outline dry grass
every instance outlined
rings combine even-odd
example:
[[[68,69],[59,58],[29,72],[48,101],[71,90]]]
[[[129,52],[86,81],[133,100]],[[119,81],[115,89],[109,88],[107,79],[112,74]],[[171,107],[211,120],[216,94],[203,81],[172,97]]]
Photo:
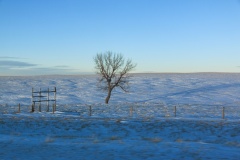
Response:
[[[46,137],[45,142],[46,143],[51,143],[55,141],[55,139],[50,137]]]
[[[120,137],[116,136],[111,136],[109,139],[113,141],[116,140],[120,140]]]
[[[176,142],[181,143],[184,141],[181,139],[177,139]]]
[[[143,138],[143,140],[149,141],[153,143],[158,143],[162,141],[162,139],[158,137],[153,137],[155,138]]]

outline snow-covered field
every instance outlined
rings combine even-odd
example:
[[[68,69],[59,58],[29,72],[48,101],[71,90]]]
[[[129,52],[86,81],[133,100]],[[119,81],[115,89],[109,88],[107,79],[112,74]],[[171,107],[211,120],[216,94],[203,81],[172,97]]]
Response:
[[[196,74],[134,74],[131,81],[130,93],[124,93],[119,90],[113,92],[109,105],[103,104],[106,93],[99,91],[96,85],[97,77],[93,75],[83,76],[45,76],[23,77],[0,77],[0,159],[235,159],[239,159],[240,153],[240,74],[226,73],[200,73]],[[36,90],[57,87],[57,113],[46,112],[46,106],[42,105],[42,112],[29,113],[31,104],[32,86]],[[17,113],[19,102],[21,106],[21,113]],[[223,106],[225,110],[225,119],[222,119]],[[176,105],[176,118],[174,110]]]

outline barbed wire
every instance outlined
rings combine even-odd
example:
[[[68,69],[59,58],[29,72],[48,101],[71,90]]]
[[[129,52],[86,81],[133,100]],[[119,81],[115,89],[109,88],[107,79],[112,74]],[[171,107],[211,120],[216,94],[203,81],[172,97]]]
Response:
[[[230,106],[217,104],[219,105],[209,104],[211,105],[201,104],[169,104],[167,105],[163,103],[148,104],[146,103],[128,103],[106,104],[99,103],[91,104],[82,104],[58,104],[56,107],[56,111],[61,112],[78,115],[84,117],[90,117],[88,116],[97,117],[117,117],[121,118],[125,117],[132,118],[144,118],[148,117],[155,118],[167,118],[171,117],[188,118],[224,118],[226,117],[230,119],[240,119],[240,108],[235,105]],[[0,114],[19,113],[19,112],[24,113],[31,113],[31,105],[20,105],[16,105],[0,104]],[[41,113],[47,112],[47,105],[41,105]],[[51,112],[54,110],[50,107],[48,111]],[[35,112],[39,112],[37,106]]]

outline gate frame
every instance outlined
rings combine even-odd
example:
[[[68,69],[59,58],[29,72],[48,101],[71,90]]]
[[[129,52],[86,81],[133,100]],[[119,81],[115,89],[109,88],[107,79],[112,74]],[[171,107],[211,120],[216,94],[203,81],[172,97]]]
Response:
[[[49,90],[49,89],[44,91],[44,89],[42,92],[41,87],[39,91],[34,91],[34,88],[32,88],[32,112],[36,111],[35,110],[35,107],[36,103],[39,103],[39,112],[41,112],[41,102],[47,102],[47,112],[49,112],[49,102],[52,101],[54,102],[53,107],[53,112],[56,111],[56,93],[57,91],[55,86],[54,89],[55,90]],[[54,94],[54,99],[49,99],[49,94],[52,93]],[[44,94],[48,94],[46,95],[42,95],[42,93]],[[38,98],[38,100],[35,99]],[[46,99],[41,99],[44,98]]]

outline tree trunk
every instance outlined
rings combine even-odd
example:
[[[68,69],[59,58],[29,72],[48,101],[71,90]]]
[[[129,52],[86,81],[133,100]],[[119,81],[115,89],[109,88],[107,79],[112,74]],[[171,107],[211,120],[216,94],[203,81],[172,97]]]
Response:
[[[110,87],[108,90],[108,94],[105,100],[105,102],[107,105],[111,96],[112,89]]]

